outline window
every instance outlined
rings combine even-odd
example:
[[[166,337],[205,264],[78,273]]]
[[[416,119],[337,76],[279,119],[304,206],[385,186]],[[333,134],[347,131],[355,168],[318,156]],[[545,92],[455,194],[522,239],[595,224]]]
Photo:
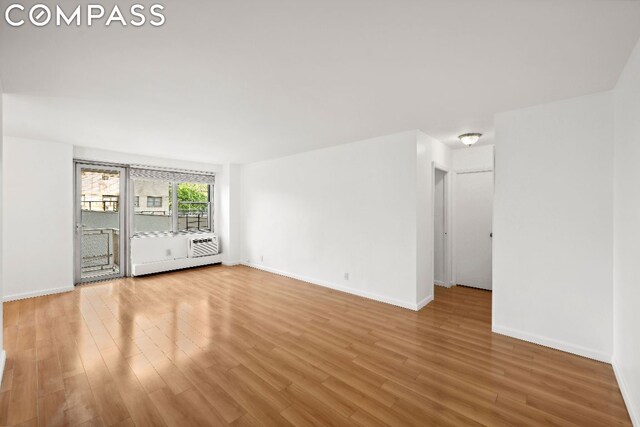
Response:
[[[161,208],[163,204],[162,201],[163,198],[160,196],[147,196],[147,207],[152,208]]]
[[[133,235],[152,233],[176,233],[214,231],[213,222],[213,191],[215,179],[213,175],[165,170],[131,168],[130,173],[135,201]]]
[[[173,231],[173,224],[170,205],[166,204],[163,207],[163,199],[171,200],[172,183],[164,181],[146,180],[133,180],[133,189],[135,201],[134,206],[134,223],[133,230],[135,234],[142,233],[165,233]],[[140,200],[144,204],[146,198],[146,205],[141,205]]]
[[[193,231],[210,231],[211,227],[209,219],[210,215],[210,185],[203,183],[191,183],[185,182],[177,184],[178,223],[178,232]]]
[[[81,176],[82,183],[81,208],[84,211],[105,212],[110,211],[115,212],[119,211],[119,173],[105,172],[89,169],[83,169]]]

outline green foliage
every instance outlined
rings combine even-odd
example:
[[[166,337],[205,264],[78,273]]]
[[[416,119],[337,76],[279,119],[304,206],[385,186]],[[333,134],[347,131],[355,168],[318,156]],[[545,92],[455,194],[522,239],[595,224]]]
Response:
[[[206,202],[208,199],[208,184],[188,183],[178,183],[177,197],[179,202]]]
[[[196,203],[184,203],[187,202],[207,202],[209,197],[208,192],[210,187],[206,184],[192,183],[179,183],[177,190],[178,207],[180,211],[187,211],[191,213],[197,213],[206,212],[208,206],[204,203],[200,204]]]

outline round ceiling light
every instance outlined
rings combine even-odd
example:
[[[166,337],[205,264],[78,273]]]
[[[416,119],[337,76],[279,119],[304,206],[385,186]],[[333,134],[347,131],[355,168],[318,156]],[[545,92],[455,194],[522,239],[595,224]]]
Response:
[[[478,142],[478,141],[482,135],[481,133],[465,133],[467,134],[463,134],[458,137],[462,143],[469,147]]]

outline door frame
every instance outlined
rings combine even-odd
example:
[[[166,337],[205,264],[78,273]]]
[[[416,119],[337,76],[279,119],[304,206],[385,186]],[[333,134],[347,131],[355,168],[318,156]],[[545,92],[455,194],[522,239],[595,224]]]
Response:
[[[449,168],[434,161],[432,162],[431,197],[431,222],[430,226],[432,231],[432,237],[431,241],[432,253],[431,261],[432,271],[432,282],[435,286],[435,248],[433,235],[435,237],[435,180],[436,170],[443,172],[444,176],[443,182],[444,186],[444,233],[444,283],[438,286],[450,287],[453,286],[452,265],[451,224],[451,210],[450,206],[451,196],[451,174]]]
[[[94,162],[78,160],[74,160],[74,222],[73,226],[74,240],[74,284],[79,284],[111,279],[125,277],[129,269],[128,256],[129,251],[128,244],[128,218],[126,213],[128,208],[128,171],[126,167]],[[120,173],[120,196],[118,201],[119,205],[119,243],[120,271],[117,273],[97,277],[83,278],[81,269],[82,243],[81,223],[82,219],[82,185],[81,170],[84,168],[93,168],[107,172],[116,172]]]

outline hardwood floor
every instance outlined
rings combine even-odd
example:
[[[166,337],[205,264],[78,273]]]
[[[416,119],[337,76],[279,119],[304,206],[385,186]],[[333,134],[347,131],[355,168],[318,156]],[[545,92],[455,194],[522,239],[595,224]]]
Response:
[[[436,300],[418,313],[244,267],[217,266],[142,278],[120,280],[76,288],[73,292],[4,304],[4,344],[8,355],[0,395],[0,425],[174,425],[295,426],[466,425],[631,425],[611,366],[495,334],[490,331],[491,293],[462,287],[447,289],[436,287]]]

